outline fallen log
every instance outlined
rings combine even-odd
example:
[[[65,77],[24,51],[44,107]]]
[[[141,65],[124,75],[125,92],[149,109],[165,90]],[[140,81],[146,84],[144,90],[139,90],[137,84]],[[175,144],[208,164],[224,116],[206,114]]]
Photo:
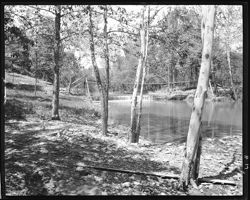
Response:
[[[173,174],[165,174],[164,172],[164,174],[157,172],[144,172],[128,170],[119,169],[111,168],[100,167],[90,166],[79,164],[77,165],[84,168],[89,168],[99,170],[115,172],[123,173],[134,174],[141,175],[154,176],[159,177],[165,179],[163,178],[167,178],[171,179],[171,178],[175,179],[179,179],[179,175]]]
[[[229,185],[236,186],[236,183],[232,181],[226,180],[215,179],[209,178],[201,178],[197,180],[202,183],[211,183],[216,184]]]
[[[179,175],[175,174],[169,174],[157,172],[144,172],[128,170],[119,169],[111,168],[100,167],[92,166],[88,166],[82,163],[78,164],[79,167],[88,168],[98,170],[108,171],[115,172],[133,174],[142,175],[159,177],[165,179],[179,179]],[[206,178],[200,178],[199,177],[198,182],[203,182],[209,183],[227,185],[231,185],[236,186],[236,183],[232,181],[216,179]]]

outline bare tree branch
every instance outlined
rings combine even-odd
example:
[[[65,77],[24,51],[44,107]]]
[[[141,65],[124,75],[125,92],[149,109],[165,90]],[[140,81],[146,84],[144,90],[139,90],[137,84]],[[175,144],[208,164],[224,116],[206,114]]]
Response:
[[[35,9],[43,10],[44,11],[49,12],[55,15],[56,13],[52,11],[39,7],[36,7],[28,5],[28,7]]]
[[[129,34],[137,36],[140,36],[137,34],[132,32],[120,30],[111,30],[106,33],[110,34],[109,33],[117,32]]]

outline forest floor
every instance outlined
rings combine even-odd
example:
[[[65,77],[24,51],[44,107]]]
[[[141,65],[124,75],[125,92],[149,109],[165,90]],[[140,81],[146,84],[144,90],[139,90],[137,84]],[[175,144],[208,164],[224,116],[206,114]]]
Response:
[[[127,195],[210,195],[243,195],[242,168],[242,136],[235,136],[211,139],[206,137],[202,141],[202,150],[199,177],[235,181],[236,186],[206,183],[198,183],[198,190],[191,187],[186,191],[178,189],[178,180],[174,178],[162,178],[150,175],[108,171],[100,168],[109,168],[167,175],[171,174],[175,177],[180,174],[185,144],[179,141],[161,144],[154,144],[140,137],[140,144],[129,144],[126,139],[130,128],[110,122],[108,136],[103,136],[101,132],[101,123],[98,104],[92,104],[85,98],[60,94],[60,113],[61,121],[51,121],[51,93],[43,90],[45,85],[40,82],[41,86],[35,98],[31,83],[29,84],[23,80],[23,84],[19,79],[18,84],[9,84],[7,88],[7,101],[5,107],[5,177],[6,195]]]

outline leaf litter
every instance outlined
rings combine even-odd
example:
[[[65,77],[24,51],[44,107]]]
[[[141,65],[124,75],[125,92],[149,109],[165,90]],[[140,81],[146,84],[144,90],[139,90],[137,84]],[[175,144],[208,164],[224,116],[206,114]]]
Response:
[[[182,191],[178,189],[178,183],[176,179],[164,179],[157,177],[142,175],[138,175],[131,173],[124,173],[105,171],[89,168],[86,166],[104,167],[125,170],[172,174],[175,175],[180,175],[181,168],[185,144],[168,143],[164,144],[154,145],[140,137],[140,144],[128,144],[127,139],[128,127],[122,126],[109,125],[109,132],[118,133],[104,136],[101,133],[99,117],[94,117],[84,114],[80,116],[72,113],[70,109],[61,109],[61,121],[45,121],[45,131],[41,125],[43,122],[39,113],[44,113],[48,120],[50,110],[45,106],[41,106],[37,108],[35,113],[26,113],[26,120],[6,120],[5,127],[5,161],[6,189],[7,195],[128,195],[197,195],[192,190]],[[208,177],[219,179],[232,180],[236,182],[237,186],[206,184],[199,184],[199,194],[206,195],[242,195],[242,136],[234,136],[217,139],[203,139],[199,178]],[[213,146],[217,148],[210,148]]]

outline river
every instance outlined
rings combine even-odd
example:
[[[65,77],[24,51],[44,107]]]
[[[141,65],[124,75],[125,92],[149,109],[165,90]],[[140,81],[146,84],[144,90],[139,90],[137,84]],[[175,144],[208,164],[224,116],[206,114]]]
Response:
[[[157,101],[147,100],[143,102],[141,135],[145,138],[155,143],[159,143],[175,141],[183,142],[186,141],[190,118],[192,105],[185,101]],[[202,118],[202,127],[201,129],[203,137],[208,137],[212,138],[230,135],[238,135],[242,134],[242,103],[232,103],[228,102],[224,103],[218,102],[206,102],[204,106]],[[118,124],[129,125],[130,123],[130,100],[114,100],[109,102],[109,117]]]

